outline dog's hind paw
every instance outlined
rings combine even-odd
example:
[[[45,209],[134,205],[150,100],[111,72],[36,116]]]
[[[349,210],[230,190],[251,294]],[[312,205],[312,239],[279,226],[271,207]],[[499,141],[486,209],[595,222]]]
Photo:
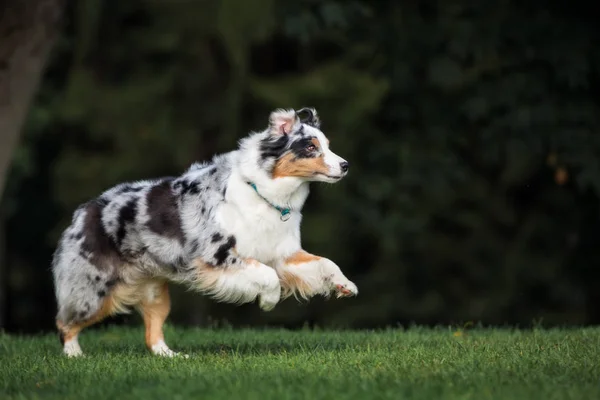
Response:
[[[69,358],[78,358],[85,357],[85,356],[81,350],[77,351],[64,351],[64,354]]]
[[[70,358],[83,357],[84,355],[80,347],[76,338],[64,343],[63,353]]]
[[[189,358],[189,355],[181,353],[176,352],[172,350],[167,346],[165,342],[161,340],[159,342],[152,346],[151,350],[153,354],[158,356],[171,358],[176,357]]]

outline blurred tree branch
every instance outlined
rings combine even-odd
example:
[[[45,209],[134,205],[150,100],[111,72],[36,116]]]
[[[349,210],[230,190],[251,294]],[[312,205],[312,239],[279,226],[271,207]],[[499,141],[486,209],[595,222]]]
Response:
[[[1,0],[0,5],[0,200],[3,193],[7,174],[12,160],[12,154],[15,148],[30,105],[41,77],[52,46],[59,34],[59,23],[64,7],[64,0]],[[4,243],[0,243],[0,326],[3,326],[4,318],[4,253]],[[0,240],[3,240],[4,220],[0,213]]]
[[[26,2],[18,0],[3,0],[0,4],[1,11],[0,16],[0,130],[1,134],[0,139],[0,198],[2,195],[7,171],[10,165],[11,155],[15,147],[30,104],[39,82],[51,48],[59,32],[59,22],[64,6],[64,0],[31,0]]]

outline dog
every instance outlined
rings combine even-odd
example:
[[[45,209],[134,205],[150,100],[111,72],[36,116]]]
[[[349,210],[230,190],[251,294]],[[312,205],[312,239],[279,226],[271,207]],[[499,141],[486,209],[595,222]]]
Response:
[[[240,304],[256,301],[262,310],[271,311],[280,300],[292,296],[307,299],[316,295],[344,297],[358,295],[357,286],[347,278],[333,261],[302,250],[300,236],[301,210],[307,198],[311,182],[336,183],[348,174],[349,163],[331,151],[328,140],[320,129],[320,121],[315,108],[273,110],[265,131],[252,133],[240,141],[236,150],[213,157],[210,162],[195,163],[181,176],[119,184],[77,208],[73,215],[71,224],[62,234],[52,260],[52,268],[58,308],[56,322],[65,355],[72,357],[83,355],[77,337],[81,330],[111,315],[137,309],[144,319],[146,345],[153,354],[171,357],[180,354],[171,350],[164,341],[163,325],[170,311],[168,283],[179,283],[221,302]]]

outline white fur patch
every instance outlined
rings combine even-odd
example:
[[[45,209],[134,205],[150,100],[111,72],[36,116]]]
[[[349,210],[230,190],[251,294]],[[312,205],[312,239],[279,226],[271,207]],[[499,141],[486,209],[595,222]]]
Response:
[[[356,296],[358,292],[357,286],[352,282],[346,278],[339,267],[332,261],[326,258],[322,258],[321,260],[323,272],[325,276],[329,281],[332,288],[336,293],[336,297],[352,296]]]
[[[272,310],[279,301],[281,294],[281,289],[277,273],[271,268],[259,262],[245,263],[239,266],[231,266],[227,268],[216,268],[208,266],[201,266],[199,269],[199,274],[197,286],[199,290],[209,295],[214,299],[218,301],[237,304],[249,303],[259,297],[259,305],[263,310],[268,311]]]
[[[323,274],[321,261],[312,261],[307,263],[288,265],[283,265],[277,268],[278,274],[284,283],[284,288],[286,296],[293,295],[304,299],[308,299],[316,295],[320,295],[327,296],[331,291],[331,286]]]
[[[70,341],[65,341],[63,349],[64,354],[68,356],[69,357],[78,357],[83,356],[83,353],[80,346],[78,342],[77,336],[76,336],[69,340]]]
[[[352,282],[346,278],[338,266],[330,260],[326,258],[322,258],[317,261],[312,261],[299,264],[285,264],[277,266],[277,272],[284,283],[284,289],[287,295],[294,295],[306,299],[316,295],[328,296],[332,291],[335,292],[337,297],[354,296],[358,294],[357,286]]]
[[[156,344],[152,346],[151,350],[153,354],[164,357],[170,357],[168,358],[180,356],[186,358],[190,357],[186,354],[179,353],[172,350],[168,347],[164,341],[165,340],[159,340]]]

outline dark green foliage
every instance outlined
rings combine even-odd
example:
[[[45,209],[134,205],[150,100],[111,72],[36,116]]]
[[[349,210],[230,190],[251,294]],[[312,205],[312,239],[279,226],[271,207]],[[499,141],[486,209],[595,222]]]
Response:
[[[120,181],[181,173],[190,163],[232,149],[245,133],[265,127],[271,108],[316,106],[335,151],[353,164],[348,179],[334,186],[315,186],[305,212],[302,241],[308,250],[335,259],[361,289],[357,299],[325,302],[317,299],[302,307],[289,300],[270,314],[262,314],[253,306],[219,306],[193,295],[178,293],[172,320],[195,324],[224,318],[235,324],[370,326],[411,322],[442,323],[474,320],[495,324],[529,324],[536,319],[551,324],[600,323],[598,249],[600,172],[599,35],[589,7],[572,1],[568,9],[559,3],[496,0],[487,2],[301,1],[112,1],[87,0],[71,5],[69,22],[30,117],[25,140],[17,155],[5,203],[9,212],[11,326],[17,328],[51,327],[53,314],[49,259],[55,241],[77,204]]]

